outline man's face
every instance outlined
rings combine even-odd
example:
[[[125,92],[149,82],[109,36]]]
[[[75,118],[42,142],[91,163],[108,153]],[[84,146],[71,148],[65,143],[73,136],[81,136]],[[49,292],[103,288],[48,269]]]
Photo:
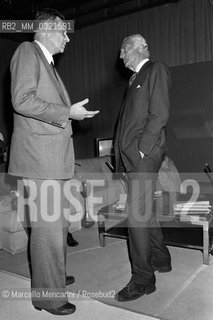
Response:
[[[53,31],[49,32],[48,34],[49,40],[49,44],[51,47],[52,54],[63,53],[65,49],[66,43],[70,41],[68,36],[67,35],[66,29],[65,25],[61,19],[57,17],[54,21],[53,24]]]
[[[124,41],[121,48],[120,53],[120,58],[123,59],[123,60],[125,67],[135,71],[135,70],[137,66],[140,62],[142,60],[141,51],[139,47],[135,45],[135,43],[133,39],[129,39],[125,41]]]

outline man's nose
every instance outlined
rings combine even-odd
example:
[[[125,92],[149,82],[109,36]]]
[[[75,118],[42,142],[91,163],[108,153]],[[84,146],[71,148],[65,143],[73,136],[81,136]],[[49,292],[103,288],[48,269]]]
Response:
[[[122,59],[123,58],[125,54],[124,55],[124,50],[121,50],[120,53],[120,58]]]

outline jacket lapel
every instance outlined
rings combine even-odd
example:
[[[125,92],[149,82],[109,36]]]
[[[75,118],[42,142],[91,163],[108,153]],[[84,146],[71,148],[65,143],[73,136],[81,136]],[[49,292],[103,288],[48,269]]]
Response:
[[[145,80],[145,77],[149,69],[149,68],[152,64],[152,62],[151,61],[147,61],[142,67],[138,73],[135,79],[132,84],[128,89],[126,97],[125,105],[128,105],[130,101],[131,101],[134,96],[135,92],[135,88],[136,89],[138,84],[142,82],[143,82],[143,77]]]
[[[56,71],[58,80],[56,77],[52,68],[48,62],[39,46],[35,43],[37,42],[33,42],[33,43],[40,58],[45,66],[47,70],[47,71],[54,82],[57,89],[65,105],[70,106],[71,104],[68,93],[67,92],[62,80],[61,79],[57,71]]]
[[[62,93],[65,99],[65,100],[68,104],[69,107],[71,104],[69,96],[67,91],[60,76],[57,71],[56,69],[57,78],[59,79],[56,81],[60,83],[60,91],[62,87]],[[62,96],[61,96],[63,100],[64,100]]]
[[[120,112],[118,126],[118,132],[119,136],[122,136],[122,134],[126,117],[126,111],[131,101],[134,97],[135,93],[135,91],[139,83],[142,84],[146,77],[148,71],[150,67],[153,63],[151,61],[147,61],[142,67],[138,73],[135,79],[131,85],[127,90],[126,95],[122,104],[122,106]]]

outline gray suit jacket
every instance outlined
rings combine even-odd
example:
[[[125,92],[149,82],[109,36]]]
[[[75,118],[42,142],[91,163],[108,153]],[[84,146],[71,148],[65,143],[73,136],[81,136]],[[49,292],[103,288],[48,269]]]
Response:
[[[74,170],[74,155],[71,123],[69,116],[71,103],[67,92],[59,76],[58,80],[40,48],[35,42],[24,42],[16,50],[11,61],[11,88],[12,102],[14,110],[14,127],[11,144],[9,167],[9,173],[13,175],[31,178],[50,179],[68,179],[72,177]]]

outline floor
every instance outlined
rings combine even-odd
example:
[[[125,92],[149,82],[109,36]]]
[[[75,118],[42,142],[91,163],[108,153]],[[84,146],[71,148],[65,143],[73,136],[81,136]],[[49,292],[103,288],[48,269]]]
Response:
[[[1,312],[0,315],[0,319],[9,320],[13,319],[20,320],[26,319],[41,320],[41,319],[46,320],[58,317],[43,311],[36,311],[33,307],[29,298],[30,294],[30,281],[27,279],[22,277],[18,277],[4,272],[0,272],[0,280],[1,284],[0,295],[0,308]],[[108,320],[112,319],[121,320],[151,320],[158,319],[151,317],[147,316],[138,314],[130,311],[106,305],[95,300],[89,299],[79,298],[75,297],[75,302],[73,302],[73,296],[72,298],[72,303],[75,303],[76,307],[76,312],[73,314],[68,316],[64,316],[64,318],[68,318],[75,320]],[[24,293],[25,298],[17,298],[16,292]]]
[[[155,319],[178,320],[213,320],[213,259],[208,266],[202,264],[202,253],[198,250],[194,250],[181,248],[169,247],[172,256],[173,266],[173,271],[167,274],[156,274],[157,282],[157,291],[153,294],[137,300],[136,308],[131,308],[131,303],[120,306],[109,305],[93,299],[75,295],[71,297],[71,302],[75,304],[77,308],[76,312],[68,317],[71,319],[85,320],[130,320],[151,320]],[[87,285],[89,287],[90,278],[95,279],[96,285],[106,289],[113,288],[116,290],[124,284],[129,276],[129,265],[128,258],[126,254],[126,245],[125,240],[117,240],[108,238],[106,247],[100,248],[97,235],[97,229],[93,228],[87,229],[83,229],[75,233],[75,237],[79,242],[79,246],[75,248],[68,248],[68,260],[73,261],[70,271],[76,278],[76,288],[83,288]],[[1,285],[0,292],[0,320],[7,319],[49,319],[55,317],[44,311],[39,312],[33,309],[29,296],[30,290],[30,280],[24,277],[11,274],[12,267],[23,269],[24,252],[13,256],[0,249],[0,281]],[[17,297],[11,297],[12,291],[17,291],[26,292],[26,297],[18,299]],[[112,268],[112,259],[116,262]],[[111,279],[111,283],[107,283],[107,279]],[[140,310],[142,314],[133,310]],[[97,269],[93,268],[98,265]]]

